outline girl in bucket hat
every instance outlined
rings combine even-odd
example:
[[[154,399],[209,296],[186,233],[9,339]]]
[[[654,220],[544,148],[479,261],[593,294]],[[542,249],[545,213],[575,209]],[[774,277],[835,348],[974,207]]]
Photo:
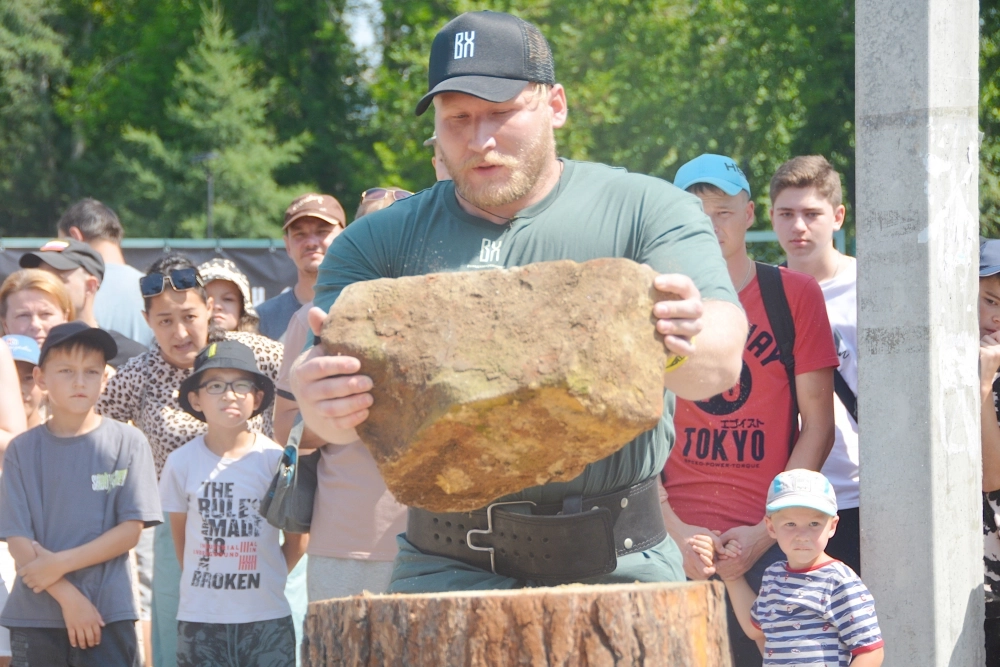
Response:
[[[212,321],[226,331],[241,331],[257,333],[259,324],[259,317],[253,306],[249,281],[246,275],[240,271],[236,264],[228,259],[216,257],[199,266],[198,271],[204,282],[208,294],[213,300]]]

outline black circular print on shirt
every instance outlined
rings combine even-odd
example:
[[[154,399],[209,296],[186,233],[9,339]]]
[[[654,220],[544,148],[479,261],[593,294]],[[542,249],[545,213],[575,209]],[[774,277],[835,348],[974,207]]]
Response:
[[[746,361],[743,361],[739,384],[720,394],[703,401],[694,402],[700,409],[712,415],[729,415],[743,407],[750,395],[752,387],[752,376]]]

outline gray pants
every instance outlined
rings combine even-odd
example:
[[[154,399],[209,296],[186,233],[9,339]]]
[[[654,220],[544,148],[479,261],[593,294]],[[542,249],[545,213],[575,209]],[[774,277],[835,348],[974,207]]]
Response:
[[[70,645],[67,630],[63,628],[10,628],[12,655],[11,667],[141,667],[142,661],[137,649],[137,640],[134,620],[109,623],[101,629],[101,637],[99,645],[87,649],[75,648]]]
[[[295,667],[295,636],[292,618],[288,617],[251,623],[223,624],[178,621],[178,638],[177,667]]]

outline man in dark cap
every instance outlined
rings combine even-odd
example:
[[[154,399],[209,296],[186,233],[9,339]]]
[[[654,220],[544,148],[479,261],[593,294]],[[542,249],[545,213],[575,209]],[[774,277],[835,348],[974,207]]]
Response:
[[[664,181],[601,165],[557,158],[554,131],[567,120],[566,92],[556,81],[551,50],[537,27],[507,13],[477,12],[459,15],[440,30],[431,47],[428,91],[415,108],[418,115],[434,105],[436,147],[453,180],[447,180],[356,222],[332,245],[320,269],[310,319],[317,334],[322,317],[347,285],[363,280],[440,272],[512,267],[541,261],[625,257],[651,266],[661,273],[653,283],[663,296],[651,313],[668,352],[687,360],[664,375],[664,415],[660,423],[611,456],[591,464],[572,482],[531,487],[501,500],[521,502],[519,508],[494,507],[491,519],[518,522],[517,513],[549,514],[533,536],[540,544],[558,542],[559,563],[514,562],[515,547],[497,533],[470,546],[466,532],[455,530],[435,541],[431,525],[458,527],[452,518],[411,508],[407,532],[400,539],[390,592],[461,590],[575,582],[594,583],[684,580],[680,553],[663,528],[656,483],[674,439],[672,419],[674,394],[697,401],[733,387],[739,376],[747,326],[710,223],[696,199]],[[357,358],[324,356],[316,349],[298,363],[291,382],[306,424],[327,442],[344,443],[357,439],[354,427],[369,417],[371,379],[360,374]],[[606,508],[616,517],[613,533],[601,545],[545,533],[553,523],[591,520],[591,507]],[[463,517],[460,525],[489,532],[486,508]]]
[[[37,268],[51,272],[62,280],[68,291],[76,313],[76,319],[94,327],[99,327],[94,311],[95,297],[104,278],[105,266],[102,256],[88,244],[73,238],[59,238],[48,241],[39,250],[26,253],[18,260],[21,268]],[[107,362],[116,369],[133,357],[147,351],[146,347],[115,330],[107,330],[117,344],[117,354]]]

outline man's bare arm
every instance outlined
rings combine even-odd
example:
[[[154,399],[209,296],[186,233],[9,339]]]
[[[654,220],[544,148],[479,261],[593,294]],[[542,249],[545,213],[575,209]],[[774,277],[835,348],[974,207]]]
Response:
[[[796,376],[796,394],[802,423],[799,437],[786,465],[787,470],[802,468],[816,471],[820,471],[833,446],[835,437],[835,424],[833,410],[833,368],[827,368],[801,374]]]
[[[734,304],[722,301],[710,300],[702,302],[701,331],[697,335],[685,362],[665,374],[664,386],[680,397],[689,400],[702,400],[721,393],[732,387],[738,382],[742,366],[742,354],[746,341],[748,326],[744,311]],[[666,301],[656,305],[669,307],[677,302]]]

